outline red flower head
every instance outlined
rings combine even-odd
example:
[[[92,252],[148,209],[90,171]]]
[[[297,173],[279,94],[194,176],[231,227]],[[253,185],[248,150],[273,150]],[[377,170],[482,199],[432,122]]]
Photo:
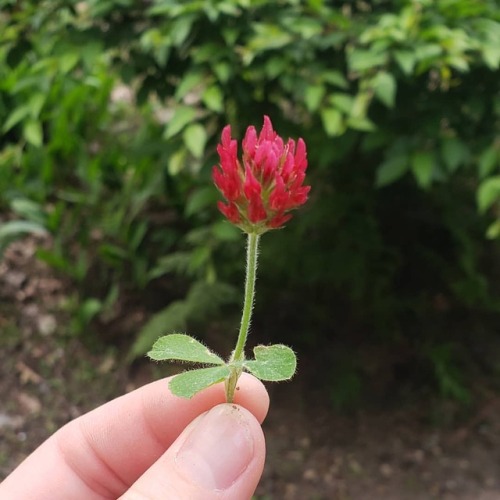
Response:
[[[248,127],[242,143],[242,162],[238,158],[238,145],[236,140],[231,138],[231,128],[229,124],[223,129],[221,141],[217,148],[220,159],[220,165],[213,168],[213,181],[227,201],[218,203],[219,210],[233,223],[247,232],[263,233],[271,229],[279,228],[292,217],[288,212],[306,203],[310,187],[303,185],[307,163],[305,143],[300,137],[297,142],[291,139],[285,144],[283,140],[273,129],[271,121],[268,116],[264,116],[264,123],[259,136],[253,126]]]

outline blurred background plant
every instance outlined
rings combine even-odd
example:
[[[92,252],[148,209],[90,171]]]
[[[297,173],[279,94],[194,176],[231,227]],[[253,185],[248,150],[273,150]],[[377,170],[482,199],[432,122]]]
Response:
[[[428,382],[445,396],[468,401],[467,374],[474,362],[489,373],[499,374],[500,356],[487,364],[481,354],[498,334],[500,203],[500,10],[495,0],[376,0],[372,1],[228,0],[216,1],[130,0],[0,0],[0,214],[0,252],[15,237],[34,231],[51,233],[51,245],[38,249],[38,256],[66,277],[74,293],[72,335],[87,336],[98,330],[105,342],[118,342],[106,330],[131,300],[141,300],[151,319],[126,339],[130,359],[142,355],[159,335],[195,322],[201,340],[214,320],[220,335],[232,334],[239,308],[243,238],[217,213],[210,175],[222,126],[230,122],[240,138],[248,124],[259,126],[267,113],[282,136],[303,137],[309,147],[311,202],[284,231],[263,239],[255,333],[269,341],[286,335],[304,359],[315,356],[332,365],[330,391],[333,405],[345,407],[376,388],[373,381],[387,381],[383,390]]]

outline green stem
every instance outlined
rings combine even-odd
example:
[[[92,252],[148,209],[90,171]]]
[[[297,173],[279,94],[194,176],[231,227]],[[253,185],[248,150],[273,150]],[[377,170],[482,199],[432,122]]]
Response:
[[[259,235],[253,233],[248,234],[245,289],[244,302],[240,327],[236,346],[232,356],[232,361],[243,361],[244,357],[244,349],[249,330],[254,301],[258,251]]]
[[[255,233],[249,233],[247,243],[247,254],[246,271],[245,290],[243,308],[239,332],[236,346],[232,354],[230,361],[234,368],[229,378],[226,382],[226,398],[229,403],[232,402],[237,381],[242,371],[240,364],[244,361],[244,350],[250,326],[255,294],[255,286],[257,267],[259,235]]]

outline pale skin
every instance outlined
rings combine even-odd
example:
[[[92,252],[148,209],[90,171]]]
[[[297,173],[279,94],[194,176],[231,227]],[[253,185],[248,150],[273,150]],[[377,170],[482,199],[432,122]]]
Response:
[[[250,375],[242,373],[232,405],[225,403],[224,384],[218,384],[204,390],[189,400],[173,396],[168,390],[168,379],[159,380],[112,401],[65,425],[46,441],[0,484],[0,498],[30,500],[104,500],[112,499],[135,500],[220,500],[250,500],[261,477],[265,459],[265,444],[261,425],[269,408],[269,397],[262,383]]]

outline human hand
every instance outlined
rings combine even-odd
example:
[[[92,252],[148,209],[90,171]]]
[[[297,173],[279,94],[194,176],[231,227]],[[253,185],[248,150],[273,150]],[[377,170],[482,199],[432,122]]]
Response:
[[[243,374],[238,383],[234,404],[225,403],[224,384],[218,384],[204,390],[189,400],[173,396],[168,390],[168,378],[154,382],[112,401],[65,425],[29,456],[0,486],[0,498],[16,500],[99,500],[119,498],[125,500],[213,500],[217,499],[242,500],[251,498],[262,473],[265,457],[265,441],[260,425],[267,414],[269,399],[263,384],[249,374]]]

